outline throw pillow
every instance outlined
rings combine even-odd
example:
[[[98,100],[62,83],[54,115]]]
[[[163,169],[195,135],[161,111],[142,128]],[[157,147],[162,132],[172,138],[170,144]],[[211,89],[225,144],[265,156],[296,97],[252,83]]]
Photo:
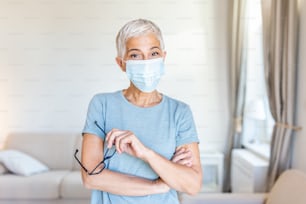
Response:
[[[0,162],[4,164],[7,169],[13,173],[20,175],[27,176],[28,176],[41,172],[47,171],[48,167],[36,159],[27,154],[24,153],[17,150],[2,150],[4,151],[0,151]]]

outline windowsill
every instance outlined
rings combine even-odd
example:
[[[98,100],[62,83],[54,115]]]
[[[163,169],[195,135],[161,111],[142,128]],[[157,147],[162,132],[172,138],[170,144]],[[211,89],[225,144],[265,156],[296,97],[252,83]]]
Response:
[[[270,146],[271,145],[262,143],[260,144],[256,144],[246,143],[248,144],[243,144],[244,147],[252,152],[257,155],[263,158],[264,159],[269,160],[270,156]]]

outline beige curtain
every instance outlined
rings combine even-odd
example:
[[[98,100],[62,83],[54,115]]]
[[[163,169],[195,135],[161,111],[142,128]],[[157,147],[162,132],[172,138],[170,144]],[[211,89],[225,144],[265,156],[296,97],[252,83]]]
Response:
[[[282,172],[290,167],[292,148],[291,148],[294,131],[299,128],[294,126],[295,118],[296,83],[297,55],[297,31],[298,15],[297,0],[262,0],[263,28],[264,44],[264,63],[270,108],[273,117],[276,122],[273,131],[271,146],[271,152],[268,176],[268,191],[272,187],[275,181]]]
[[[246,46],[247,48],[246,42],[245,15],[246,0],[230,0],[230,20],[229,25],[231,25],[230,30],[229,40],[230,44],[230,54],[231,52],[230,61],[230,96],[231,122],[230,133],[226,143],[225,150],[225,161],[223,191],[227,193],[230,189],[231,183],[230,179],[231,153],[233,148],[241,148],[241,134],[243,113],[245,97],[246,75]]]

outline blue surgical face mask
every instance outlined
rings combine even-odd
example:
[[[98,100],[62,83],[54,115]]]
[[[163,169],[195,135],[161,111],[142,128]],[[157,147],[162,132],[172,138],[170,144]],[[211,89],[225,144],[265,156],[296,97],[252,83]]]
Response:
[[[130,60],[126,61],[126,73],[129,79],[137,88],[143,92],[151,92],[155,90],[159,82],[161,77],[164,73],[164,62],[163,58],[154,58],[156,59],[144,60]]]

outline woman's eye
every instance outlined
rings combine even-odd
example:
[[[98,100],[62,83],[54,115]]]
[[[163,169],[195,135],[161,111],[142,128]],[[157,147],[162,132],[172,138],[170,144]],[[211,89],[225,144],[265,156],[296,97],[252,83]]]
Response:
[[[137,58],[137,54],[132,54],[131,53],[130,58]]]
[[[134,54],[130,54],[129,57],[131,59],[141,59],[142,58],[140,54],[132,53]]]
[[[154,52],[153,51],[152,56],[159,56],[159,52]]]

